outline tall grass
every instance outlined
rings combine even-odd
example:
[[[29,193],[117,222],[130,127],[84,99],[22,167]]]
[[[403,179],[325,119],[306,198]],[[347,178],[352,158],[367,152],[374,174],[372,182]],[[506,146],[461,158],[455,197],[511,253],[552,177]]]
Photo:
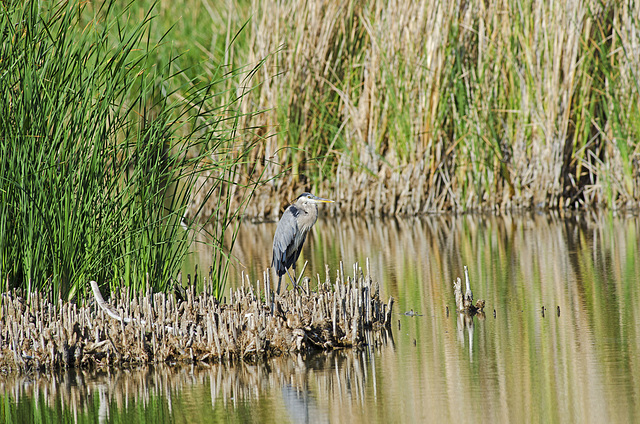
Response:
[[[259,119],[275,135],[263,145],[268,177],[288,169],[290,175],[263,189],[282,199],[303,188],[324,192],[342,200],[338,206],[345,212],[364,212],[377,214],[536,208],[580,208],[599,206],[615,209],[640,207],[640,110],[640,48],[638,43],[640,7],[637,3],[578,0],[552,3],[540,0],[487,2],[391,1],[320,2],[253,0],[248,61],[272,54],[260,72],[262,86],[251,95],[253,103],[275,108]],[[261,214],[269,206],[258,205]],[[278,214],[278,202],[271,213]]]
[[[243,94],[229,89],[231,80],[245,82],[247,70],[226,67],[222,61],[209,66],[210,74],[194,78],[195,66],[180,64],[180,55],[165,48],[168,35],[155,33],[153,6],[140,15],[140,10],[110,0],[95,6],[73,0],[53,2],[7,2],[0,4],[0,105],[0,274],[7,285],[48,291],[54,300],[86,296],[88,280],[136,289],[166,290],[178,273],[193,237],[189,221],[182,220],[190,204],[192,216],[196,216],[210,199],[223,206],[231,194],[246,199],[252,189],[234,186],[251,146],[237,147],[238,108]],[[226,210],[203,219],[217,221],[216,232],[220,241],[238,212]],[[206,176],[213,182],[203,193],[196,182]],[[225,272],[217,272],[216,284],[224,284]],[[223,254],[214,266],[226,270]]]

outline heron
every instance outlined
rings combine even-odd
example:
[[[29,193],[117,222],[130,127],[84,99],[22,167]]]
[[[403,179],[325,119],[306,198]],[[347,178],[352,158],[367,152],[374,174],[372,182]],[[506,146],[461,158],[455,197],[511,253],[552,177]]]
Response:
[[[294,203],[293,203],[286,208],[278,224],[274,235],[272,265],[275,269],[278,276],[278,287],[277,292],[280,293],[280,288],[282,276],[287,273],[295,288],[297,288],[297,284],[289,272],[289,268],[293,267],[294,273],[296,268],[296,262],[300,254],[307,235],[318,218],[318,203],[333,203],[334,201],[329,199],[318,197],[310,193],[306,192],[298,196]]]

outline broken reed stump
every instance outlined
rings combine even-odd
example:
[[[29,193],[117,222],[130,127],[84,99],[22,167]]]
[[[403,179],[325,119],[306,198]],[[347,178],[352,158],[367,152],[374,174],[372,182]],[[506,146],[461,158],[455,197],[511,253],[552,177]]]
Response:
[[[390,328],[393,298],[386,303],[381,300],[378,285],[355,264],[353,276],[345,276],[341,266],[333,283],[330,278],[328,267],[325,281],[321,283],[319,275],[316,292],[309,291],[309,278],[304,279],[308,294],[287,291],[279,295],[270,292],[267,272],[263,291],[259,282],[254,286],[247,283],[235,290],[230,290],[228,303],[222,303],[213,295],[206,293],[196,295],[193,287],[187,289],[185,300],[178,300],[173,293],[140,293],[132,296],[124,289],[120,295],[111,294],[109,303],[104,302],[96,284],[92,284],[97,295],[83,306],[67,303],[52,304],[41,293],[33,292],[25,299],[18,290],[2,293],[0,315],[0,370],[43,371],[74,367],[85,368],[112,366],[130,367],[149,363],[212,362],[241,359],[250,362],[290,352],[304,352],[317,349],[327,350],[364,345],[368,332]]]
[[[456,302],[456,305],[458,312],[466,313],[471,315],[480,314],[484,314],[485,301],[480,299],[476,301],[475,306],[473,303],[473,294],[471,290],[468,270],[467,266],[464,266],[466,289],[465,293],[463,296],[461,279],[458,277],[454,282],[454,294]]]

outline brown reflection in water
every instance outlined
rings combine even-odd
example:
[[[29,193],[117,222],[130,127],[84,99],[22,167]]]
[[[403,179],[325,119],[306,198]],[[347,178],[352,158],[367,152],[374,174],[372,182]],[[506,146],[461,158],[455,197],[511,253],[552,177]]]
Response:
[[[0,396],[9,396],[12,403],[28,405],[17,413],[8,416],[19,422],[25,419],[31,420],[35,409],[44,422],[59,422],[62,417],[73,416],[75,422],[91,422],[94,418],[100,423],[127,420],[158,422],[162,421],[195,423],[214,421],[214,417],[229,422],[310,422],[317,423],[340,422],[347,413],[357,417],[362,415],[360,409],[367,401],[371,385],[376,386],[375,359],[370,350],[364,351],[346,350],[311,355],[304,358],[300,355],[274,358],[265,363],[251,364],[246,363],[182,366],[159,366],[125,370],[109,370],[102,372],[72,370],[56,375],[39,374],[28,376],[10,375],[0,381]],[[371,346],[388,345],[387,333],[367,333]],[[140,411],[145,411],[144,419],[140,419]]]

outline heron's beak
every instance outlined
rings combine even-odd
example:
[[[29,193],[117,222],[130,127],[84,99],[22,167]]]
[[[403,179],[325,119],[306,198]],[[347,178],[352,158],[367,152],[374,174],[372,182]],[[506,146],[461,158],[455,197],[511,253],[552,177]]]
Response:
[[[327,199],[325,198],[321,198],[316,196],[314,199],[316,202],[327,203],[334,203],[334,200]]]

